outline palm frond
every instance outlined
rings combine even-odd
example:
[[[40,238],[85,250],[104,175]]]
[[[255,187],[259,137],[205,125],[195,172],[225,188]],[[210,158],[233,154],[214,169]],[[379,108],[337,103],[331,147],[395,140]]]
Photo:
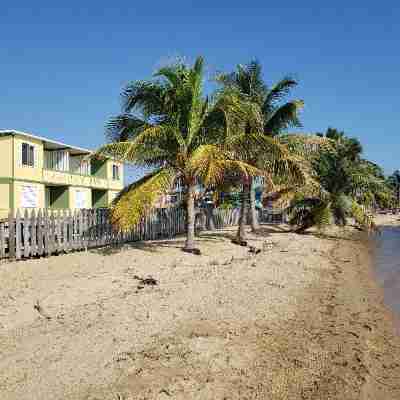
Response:
[[[264,133],[271,135],[276,135],[290,127],[301,127],[302,125],[299,118],[299,112],[304,108],[304,102],[301,100],[293,100],[271,111],[266,111],[264,107],[263,111],[266,118],[264,124]]]
[[[207,186],[221,182],[229,171],[233,173],[237,173],[241,176],[260,176],[264,174],[264,171],[253,166],[245,162],[236,159],[233,153],[223,149],[219,146],[213,145],[202,145],[195,150],[187,166],[187,173],[193,175],[199,176],[204,184]]]
[[[147,119],[151,116],[155,117],[159,117],[165,114],[165,106],[164,102],[166,89],[160,82],[144,81],[136,81],[128,84],[124,89],[121,95],[122,101],[122,108],[124,113],[130,113],[134,110],[139,110]]]
[[[130,140],[136,137],[148,124],[140,118],[137,117],[131,114],[123,114],[112,118],[107,122],[106,127],[106,135],[107,139],[111,142],[122,142]]]
[[[298,83],[293,77],[287,76],[273,85],[271,89],[268,92],[264,102],[264,107],[266,112],[269,113],[273,110],[274,104],[278,101],[280,101],[289,94],[292,89],[298,85]]]
[[[375,223],[373,217],[366,212],[361,205],[360,205],[354,200],[353,199],[351,206],[351,215],[358,224],[364,229],[369,232],[374,231],[378,231],[378,228]]]
[[[117,197],[114,201],[111,210],[111,221],[117,228],[123,231],[131,229],[134,225],[138,223],[142,217],[152,210],[159,196],[170,191],[171,187],[176,175],[172,169],[162,168],[147,175],[138,181],[126,187]]]

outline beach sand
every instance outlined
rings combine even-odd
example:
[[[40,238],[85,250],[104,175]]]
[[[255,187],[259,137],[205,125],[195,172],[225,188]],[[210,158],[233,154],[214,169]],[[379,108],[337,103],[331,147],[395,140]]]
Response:
[[[201,256],[187,254],[179,250],[185,239],[148,242],[21,262],[0,264],[0,400],[95,399],[101,400],[156,399],[341,399],[400,399],[400,337],[395,335],[393,317],[383,304],[382,292],[375,282],[371,266],[371,249],[367,239],[352,228],[331,228],[323,234],[296,235],[283,226],[263,226],[258,235],[249,234],[249,244],[261,250],[259,254],[249,253],[249,249],[229,243],[235,228],[203,233],[198,240]],[[392,216],[383,216],[379,221],[392,220]],[[139,279],[149,277],[157,280],[144,282]]]

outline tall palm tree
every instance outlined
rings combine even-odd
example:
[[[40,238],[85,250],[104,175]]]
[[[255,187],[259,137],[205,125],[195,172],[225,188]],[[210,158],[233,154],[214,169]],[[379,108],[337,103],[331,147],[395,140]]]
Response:
[[[179,176],[186,189],[187,227],[187,236],[184,250],[191,252],[194,250],[195,194],[196,184],[200,181],[207,186],[218,182],[223,178],[224,172],[229,170],[239,172],[244,176],[259,174],[263,172],[242,161],[234,158],[234,153],[226,148],[223,143],[228,131],[243,117],[244,107],[239,107],[237,100],[227,92],[212,99],[203,96],[203,59],[199,56],[192,67],[180,62],[159,69],[152,80],[129,83],[123,93],[123,113],[109,122],[107,128],[108,135],[112,142],[99,149],[97,155],[112,156],[124,161],[132,162],[139,166],[150,167],[154,170],[143,178],[129,186],[118,196],[112,209],[112,222],[122,229],[128,229],[138,222],[140,218],[154,206],[156,200],[161,193],[169,190]]]
[[[298,116],[299,111],[303,106],[302,100],[294,100],[286,102],[281,101],[288,95],[291,89],[297,85],[297,81],[289,76],[284,78],[269,88],[263,80],[261,64],[257,61],[252,61],[246,65],[238,65],[235,72],[227,74],[222,74],[217,77],[217,81],[225,88],[233,88],[238,92],[239,96],[247,102],[251,102],[260,109],[262,121],[261,131],[257,132],[263,136],[263,142],[267,141],[266,137],[274,138],[290,127],[297,127],[301,126]],[[244,233],[244,223],[246,216],[249,202],[251,229],[255,232],[258,228],[258,217],[257,219],[254,179],[250,177],[243,180],[241,216],[238,235],[239,237],[243,237]],[[245,158],[246,162],[254,166],[258,166],[266,161],[266,154],[262,154],[258,142],[256,146],[248,151]],[[275,140],[269,140],[270,150],[274,149],[288,160],[290,160],[290,155],[286,150],[277,137]],[[247,135],[254,133],[254,125],[248,120],[243,127],[244,133]],[[270,163],[273,158],[276,162],[276,157],[272,154],[268,154]],[[247,147],[251,143],[245,143]]]

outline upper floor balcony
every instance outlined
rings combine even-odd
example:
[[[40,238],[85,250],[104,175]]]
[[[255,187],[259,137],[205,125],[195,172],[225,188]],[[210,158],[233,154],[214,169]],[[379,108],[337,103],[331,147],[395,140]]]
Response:
[[[122,189],[122,176],[121,165],[110,160],[105,160],[89,159],[87,154],[77,154],[69,149],[65,150],[46,150],[45,148],[43,162],[43,181],[58,184],[69,185],[88,186],[97,188]]]

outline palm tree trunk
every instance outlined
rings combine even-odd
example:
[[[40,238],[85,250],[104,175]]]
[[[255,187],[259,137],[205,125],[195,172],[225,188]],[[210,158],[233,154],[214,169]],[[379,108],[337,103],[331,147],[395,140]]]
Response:
[[[255,191],[254,178],[250,178],[250,216],[251,230],[252,232],[256,232],[259,228],[258,217],[258,213],[256,209],[256,202]]]
[[[192,183],[188,188],[187,199],[187,234],[185,246],[185,250],[193,250],[195,241],[195,212],[194,201],[195,187]]]
[[[245,229],[246,225],[247,213],[248,208],[249,186],[248,182],[243,181],[243,184],[242,195],[240,213],[239,220],[239,224],[237,234],[237,240],[241,242],[241,241],[245,241],[246,237]]]
[[[208,205],[206,206],[207,220],[207,229],[211,231],[213,231],[217,228],[215,228],[214,214],[215,209],[214,205]]]

